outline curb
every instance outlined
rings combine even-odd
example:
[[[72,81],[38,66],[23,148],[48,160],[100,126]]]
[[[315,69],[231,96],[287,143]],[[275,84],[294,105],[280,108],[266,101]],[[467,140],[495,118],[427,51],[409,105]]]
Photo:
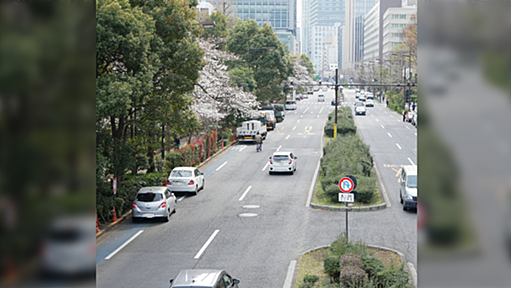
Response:
[[[373,167],[375,171],[376,177],[378,182],[378,186],[381,192],[381,196],[384,203],[385,205],[386,203],[386,208],[390,208],[391,206],[391,204],[382,181],[381,175],[379,171],[375,162],[373,160]],[[371,156],[374,160],[374,154],[373,156],[371,152]]]
[[[355,212],[370,211],[375,211],[384,209],[387,207],[385,203],[377,205],[365,207],[347,207],[349,208],[343,207],[338,207],[322,205],[315,204],[311,203],[310,206],[311,208],[315,209],[333,211],[346,211],[346,210]]]
[[[406,258],[404,254],[399,251],[393,249],[380,246],[376,245],[367,245],[368,247],[393,252],[399,255],[400,257],[401,262],[404,266],[406,265],[409,269],[408,273],[415,288],[416,286],[417,288],[417,274],[416,270],[414,266],[411,262],[406,262]],[[330,245],[324,245],[314,248],[310,249],[304,252],[299,256],[299,260],[298,267],[299,269],[301,262],[301,260],[304,254],[317,250],[330,247]],[[295,277],[294,275],[293,283],[297,284],[296,283],[298,279],[297,278],[299,272],[298,268]]]
[[[107,224],[107,226],[103,229],[96,233],[96,238],[103,234],[105,232],[110,230],[117,224],[123,221],[131,215],[132,211],[130,210],[121,216],[117,221]],[[235,141],[230,144],[226,146],[211,156],[199,165],[196,167],[199,168],[203,166],[209,162],[214,158],[224,152],[231,146],[238,143],[238,141]]]

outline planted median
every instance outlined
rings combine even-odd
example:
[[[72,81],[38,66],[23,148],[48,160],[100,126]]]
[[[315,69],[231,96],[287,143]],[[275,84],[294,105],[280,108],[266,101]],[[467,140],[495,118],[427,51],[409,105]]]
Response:
[[[331,113],[325,126],[325,145],[320,165],[319,177],[317,182],[313,204],[329,206],[336,206],[341,207],[346,204],[338,202],[338,193],[340,193],[338,184],[340,179],[346,175],[352,175],[357,179],[356,196],[354,207],[361,207],[377,205],[382,203],[378,190],[377,183],[373,169],[373,159],[369,152],[369,148],[357,135],[352,113],[351,108],[347,107],[342,107],[338,109],[337,120],[337,138],[333,139],[334,130],[335,112]]]

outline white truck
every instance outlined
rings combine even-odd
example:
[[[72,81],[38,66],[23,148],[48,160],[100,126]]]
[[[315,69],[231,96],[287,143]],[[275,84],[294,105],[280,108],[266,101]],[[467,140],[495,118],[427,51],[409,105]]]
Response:
[[[238,127],[236,132],[236,136],[239,142],[251,142],[255,141],[255,136],[258,132],[262,137],[262,139],[266,139],[267,133],[267,126],[258,120],[251,120],[249,121],[245,121],[243,122],[241,127]]]

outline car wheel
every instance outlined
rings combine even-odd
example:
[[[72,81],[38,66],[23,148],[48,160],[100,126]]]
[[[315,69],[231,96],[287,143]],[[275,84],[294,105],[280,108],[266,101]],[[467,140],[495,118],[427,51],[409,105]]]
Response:
[[[407,211],[407,207],[405,206],[403,206],[403,211]]]
[[[132,222],[135,223],[139,222],[139,221],[138,217],[132,217]]]
[[[269,175],[273,175],[273,172],[271,171],[269,171]]]
[[[193,195],[197,195],[198,193],[198,186],[196,186],[195,188],[195,192],[194,190]]]
[[[169,222],[171,214],[169,209],[167,212],[168,212],[167,216],[163,218],[164,223],[165,222]]]
[[[201,188],[201,190],[204,190],[205,186],[205,180],[203,180],[203,184]]]
[[[177,200],[175,200],[174,208],[172,212],[172,214],[175,214],[176,212]]]
[[[400,203],[403,204],[403,199],[401,193],[400,194]]]

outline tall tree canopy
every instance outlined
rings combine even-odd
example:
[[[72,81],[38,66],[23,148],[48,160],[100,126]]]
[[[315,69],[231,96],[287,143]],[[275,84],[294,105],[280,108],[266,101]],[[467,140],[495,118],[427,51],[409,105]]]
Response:
[[[311,77],[313,77],[316,73],[314,69],[313,65],[309,57],[305,54],[301,54],[298,58],[299,62],[299,64],[307,68],[308,72]]]

